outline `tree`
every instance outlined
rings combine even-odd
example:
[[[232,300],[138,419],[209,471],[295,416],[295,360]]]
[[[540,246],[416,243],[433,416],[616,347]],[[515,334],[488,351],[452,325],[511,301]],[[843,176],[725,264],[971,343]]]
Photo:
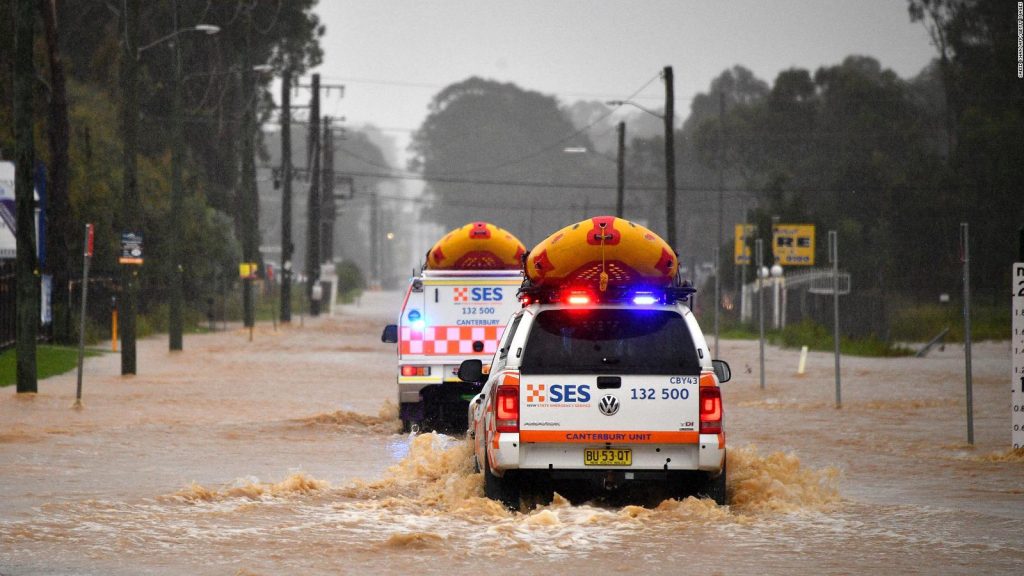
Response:
[[[1007,13],[1006,4],[995,0],[910,0],[908,4],[911,21],[921,21],[927,27],[938,51],[938,67],[946,98],[946,127],[949,144],[948,168],[952,175],[945,185],[955,196],[953,211],[961,220],[972,223],[972,271],[976,294],[989,297],[993,303],[1004,303],[1002,296],[1009,274],[1006,264],[1016,257],[1013,240],[1017,229],[1024,220],[1024,204],[1019,201],[1019,187],[1024,174],[1024,85],[1010,72],[1015,68],[1017,31]]]
[[[47,192],[47,234],[46,238],[47,270],[52,276],[53,332],[54,340],[67,344],[74,341],[74,335],[65,329],[70,324],[67,317],[72,311],[66,306],[68,281],[72,262],[68,250],[72,243],[70,237],[81,228],[72,224],[68,191],[69,175],[69,143],[70,137],[66,80],[57,24],[57,0],[38,0],[39,9],[44,25],[49,73],[49,106],[47,139],[49,148],[49,174]]]
[[[413,138],[411,148],[414,154],[410,168],[423,171],[434,203],[426,217],[451,229],[474,220],[486,220],[508,229],[527,243],[536,242],[569,222],[614,210],[614,166],[609,162],[606,179],[598,172],[599,160],[562,152],[567,147],[591,148],[588,138],[571,124],[555,98],[508,84],[474,77],[445,88],[432,99],[428,116]],[[607,183],[608,189],[587,188],[576,183]]]
[[[33,393],[37,391],[36,347],[39,318],[39,282],[36,265],[33,201],[35,152],[33,122],[33,86],[35,79],[33,64],[35,38],[34,29],[36,14],[34,0],[18,0],[15,4],[14,106],[13,111],[16,158],[16,220],[17,224],[16,285],[16,383],[18,393]]]

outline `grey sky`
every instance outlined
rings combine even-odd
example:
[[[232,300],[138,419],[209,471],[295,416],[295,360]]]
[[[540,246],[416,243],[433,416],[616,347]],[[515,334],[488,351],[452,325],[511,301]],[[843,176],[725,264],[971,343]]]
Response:
[[[325,113],[347,117],[348,125],[371,123],[386,129],[403,147],[426,115],[428,101],[443,86],[476,75],[555,95],[566,104],[578,99],[609,99],[626,97],[668,65],[674,66],[677,110],[685,118],[693,93],[706,90],[713,77],[732,65],[742,64],[770,83],[780,70],[792,67],[811,68],[839,63],[847,54],[871,55],[903,77],[914,76],[935,55],[923,25],[909,22],[905,0],[848,0],[721,1],[663,0],[626,1],[542,0],[322,0],[317,10],[327,28],[324,63],[318,70],[326,80],[347,84],[346,98],[325,103]],[[653,82],[640,96],[646,104],[660,107],[664,90],[661,82]]]

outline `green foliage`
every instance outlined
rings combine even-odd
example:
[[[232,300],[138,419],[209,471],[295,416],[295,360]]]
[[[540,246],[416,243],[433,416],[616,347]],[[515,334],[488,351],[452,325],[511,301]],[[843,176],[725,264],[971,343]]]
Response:
[[[42,345],[37,347],[36,356],[38,376],[40,380],[56,375],[62,374],[76,368],[77,364],[78,352],[77,348]],[[14,348],[0,353],[0,387],[8,386],[14,384],[16,380],[16,354]],[[85,356],[90,357],[98,356],[100,352],[96,350],[86,349]]]
[[[798,348],[806,345],[810,350],[823,351],[834,351],[834,341],[832,330],[821,325],[810,321],[805,321],[798,324],[787,326],[780,331],[773,332],[770,339],[774,343],[789,348]],[[860,338],[854,339],[840,336],[840,352],[845,355],[879,357],[907,356],[913,353],[912,350],[887,343],[875,337]]]
[[[948,342],[962,342],[964,338],[962,306],[958,304],[949,303],[909,306],[901,306],[893,313],[892,328],[893,340],[909,342],[927,342],[948,327],[950,331],[944,339]],[[972,305],[971,332],[973,340],[1008,340],[1011,336],[1010,322],[1011,314],[1009,306]]]
[[[411,149],[415,155],[410,168],[422,170],[437,201],[427,217],[451,229],[474,220],[487,220],[511,231],[527,244],[538,241],[553,231],[583,217],[584,207],[589,201],[593,212],[599,202],[584,191],[568,188],[551,189],[546,185],[585,181],[614,181],[614,164],[580,155],[562,153],[565,147],[590,147],[587,137],[577,130],[554,97],[523,89],[515,85],[473,77],[445,88],[432,99],[428,116],[413,138]],[[496,184],[469,184],[451,180],[453,174],[479,178],[484,175]],[[613,196],[609,191],[601,209],[605,212]],[[523,182],[536,182],[542,186],[516,185]]]
[[[338,264],[337,269],[339,298],[347,302],[358,295],[366,286],[365,279],[361,269],[353,262],[349,260],[345,260]]]

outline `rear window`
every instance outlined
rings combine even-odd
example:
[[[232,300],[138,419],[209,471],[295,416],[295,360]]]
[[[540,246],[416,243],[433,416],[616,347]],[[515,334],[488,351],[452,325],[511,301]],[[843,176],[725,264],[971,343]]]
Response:
[[[533,324],[525,348],[523,361],[520,368],[523,374],[578,374],[583,373],[665,375],[699,375],[700,365],[695,347],[686,323],[677,312],[662,310],[606,309],[585,310],[551,310],[540,312]]]

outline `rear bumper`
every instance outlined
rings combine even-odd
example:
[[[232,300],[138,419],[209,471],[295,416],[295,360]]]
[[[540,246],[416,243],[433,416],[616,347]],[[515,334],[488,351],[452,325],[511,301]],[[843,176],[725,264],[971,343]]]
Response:
[[[498,436],[497,446],[491,446],[492,469],[497,473],[512,469],[566,471],[570,470],[585,471],[616,470],[628,472],[649,471],[703,471],[715,474],[723,468],[725,460],[725,446],[719,444],[719,435],[700,434],[698,443],[676,444],[647,444],[553,443],[520,443],[518,434],[505,433]],[[606,447],[632,449],[632,466],[585,466],[583,462],[583,449],[588,448],[601,448]]]

